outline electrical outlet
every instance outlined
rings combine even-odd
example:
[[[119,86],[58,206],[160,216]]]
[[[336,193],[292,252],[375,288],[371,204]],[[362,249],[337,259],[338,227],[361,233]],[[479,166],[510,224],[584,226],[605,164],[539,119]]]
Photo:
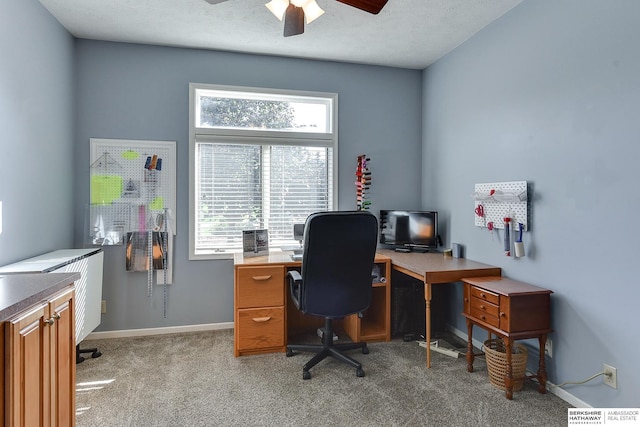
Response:
[[[101,303],[101,312],[102,314],[106,314],[107,310],[106,305],[106,300],[102,300]]]
[[[545,345],[545,355],[549,356],[551,359],[553,356],[553,344],[551,339],[547,339]]]
[[[617,388],[617,370],[616,368],[606,364],[604,364],[604,384],[605,384],[613,388]]]

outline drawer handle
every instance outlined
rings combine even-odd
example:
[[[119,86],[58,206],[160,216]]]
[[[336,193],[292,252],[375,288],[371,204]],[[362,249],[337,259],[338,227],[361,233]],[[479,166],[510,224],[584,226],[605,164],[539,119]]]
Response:
[[[484,305],[480,305],[480,307],[483,311],[484,310],[486,309]]]
[[[52,317],[53,318],[45,319],[44,322],[47,326],[48,325],[53,325],[55,323],[55,319]]]
[[[482,320],[486,320],[486,318],[483,314],[481,317]]]
[[[264,317],[260,317],[251,319],[255,322],[259,323],[263,323],[269,321],[271,318],[271,316],[268,316]]]
[[[480,294],[482,298],[486,298],[486,294],[484,293],[482,293]]]
[[[263,276],[252,276],[253,280],[258,281],[266,281],[272,278],[272,275],[265,275]]]
[[[506,317],[506,316],[505,312],[500,312],[500,316],[502,317]]]

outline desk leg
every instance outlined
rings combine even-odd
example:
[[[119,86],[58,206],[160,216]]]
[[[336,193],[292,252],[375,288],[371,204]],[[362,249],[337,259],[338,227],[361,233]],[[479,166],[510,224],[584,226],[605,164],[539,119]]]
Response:
[[[539,348],[541,349],[539,353],[539,365],[537,374],[537,378],[539,383],[538,391],[542,394],[546,394],[546,388],[547,376],[546,369],[545,354],[544,350],[546,346],[547,334],[543,334],[539,336]]]
[[[426,362],[427,368],[431,368],[431,354],[430,350],[431,334],[431,307],[432,291],[431,284],[425,282],[425,292],[426,314],[425,312],[426,320],[426,329],[425,333],[426,337]]]
[[[473,323],[467,317],[466,322],[468,332],[467,353],[466,351],[467,372],[473,372],[473,368],[474,358],[475,357],[474,352],[472,340]]]
[[[507,399],[512,400],[513,396],[513,390],[514,382],[513,378],[512,361],[512,350],[513,340],[505,337],[503,340],[505,344],[506,348],[506,367],[507,371],[505,377],[505,394]]]

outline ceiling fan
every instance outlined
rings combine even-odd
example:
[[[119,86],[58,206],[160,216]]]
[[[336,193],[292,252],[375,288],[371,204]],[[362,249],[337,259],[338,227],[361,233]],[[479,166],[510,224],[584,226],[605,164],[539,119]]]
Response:
[[[304,33],[304,29],[305,17],[308,24],[322,15],[325,12],[317,5],[316,0],[272,0],[264,5],[279,19],[285,21],[283,35],[286,37],[297,35]],[[339,2],[362,10],[374,14],[378,14],[389,0],[336,0]],[[221,3],[228,0],[206,0],[208,3],[215,4]]]

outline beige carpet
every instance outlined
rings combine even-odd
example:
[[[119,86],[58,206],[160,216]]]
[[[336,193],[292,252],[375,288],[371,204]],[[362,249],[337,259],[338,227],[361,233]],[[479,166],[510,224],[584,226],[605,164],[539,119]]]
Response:
[[[356,378],[354,369],[330,359],[324,361],[311,370],[312,380],[303,381],[301,367],[312,355],[302,354],[288,358],[282,353],[234,358],[233,353],[233,331],[227,330],[137,338],[115,339],[82,342],[84,347],[98,346],[103,355],[77,365],[77,426],[420,426],[566,426],[568,404],[552,394],[539,395],[535,384],[528,381],[522,391],[514,393],[513,401],[505,400],[504,393],[489,384],[484,360],[476,358],[475,373],[467,373],[464,358],[455,359],[434,353],[432,369],[425,369],[425,350],[413,342],[370,343],[370,354],[364,355],[356,350],[351,355],[361,361],[366,374],[364,378]]]

